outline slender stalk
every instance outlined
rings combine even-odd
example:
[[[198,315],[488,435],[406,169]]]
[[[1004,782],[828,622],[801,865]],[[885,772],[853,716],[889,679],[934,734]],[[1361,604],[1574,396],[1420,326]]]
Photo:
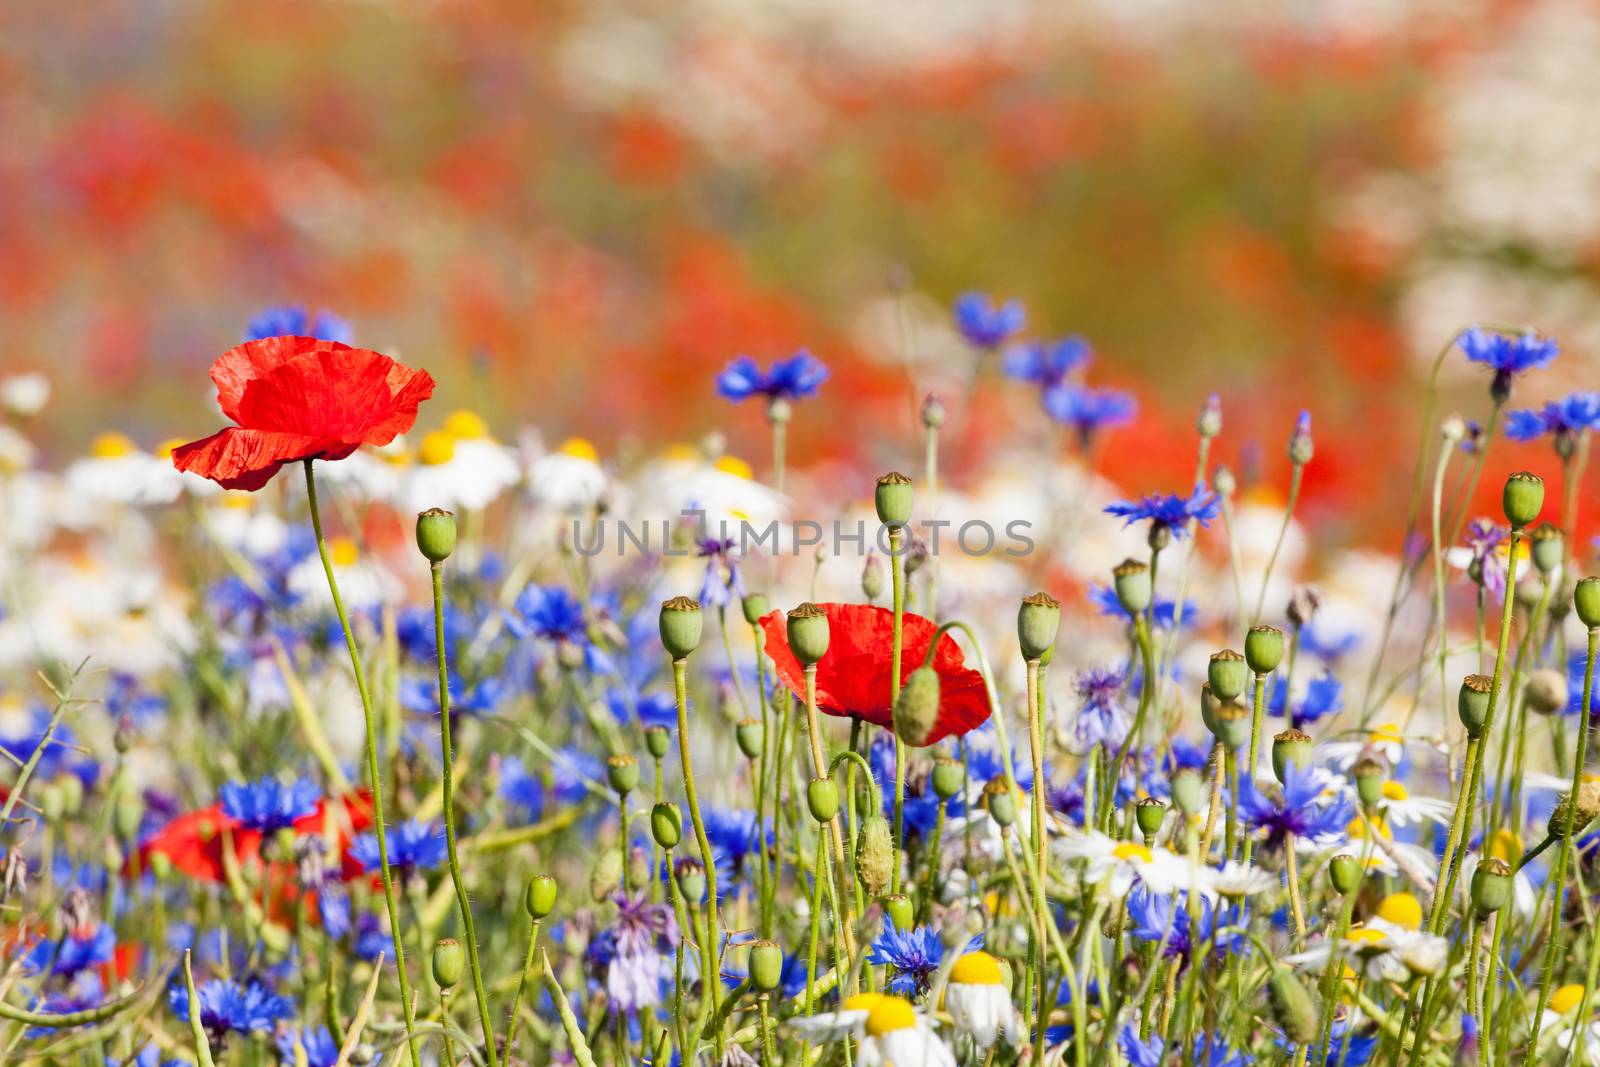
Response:
[[[1427,926],[1430,932],[1435,932],[1446,900],[1446,872],[1453,868],[1457,848],[1461,845],[1467,816],[1475,796],[1475,769],[1482,742],[1482,735],[1468,736],[1456,802],[1439,869],[1441,876],[1437,881],[1429,913]]]
[[[1148,627],[1142,615],[1135,615],[1134,620],[1135,638],[1140,652],[1143,671],[1140,699],[1134,720],[1126,737],[1116,753],[1101,789],[1101,817],[1105,828],[1109,828],[1117,784],[1120,780],[1123,766],[1130,751],[1142,734],[1156,682],[1154,675],[1152,644]],[[1042,782],[1035,781],[1035,790],[1042,788]]]
[[[894,706],[901,688],[905,581],[904,560],[902,550],[904,534],[902,527],[894,526],[889,531],[892,585],[892,646],[890,670],[890,706]],[[893,839],[894,849],[891,893],[899,893],[904,844],[904,798],[907,755],[904,745],[898,735],[894,735],[895,765],[895,786]]]
[[[505,1044],[505,1052],[508,1063],[514,1061],[515,1053],[515,1043],[520,1022],[521,1006],[531,979],[534,956],[537,947],[542,921],[536,919],[531,921],[529,936],[522,969],[517,989],[512,1002]]]
[[[692,765],[687,707],[686,659],[676,658],[672,661],[678,724],[679,750],[687,804],[707,881],[705,936],[701,947],[702,965],[702,1001],[709,1017],[714,1017],[719,1007],[720,993],[717,900],[717,876],[713,853],[702,821]],[[720,1059],[722,1040],[719,1029],[716,1041]]]
[[[411,1067],[421,1067],[413,1006],[402,941],[402,930],[389,861],[383,807],[383,794],[376,743],[377,729],[374,707],[356,641],[338,587],[331,557],[321,523],[312,459],[305,459],[304,466],[309,510],[316,542],[334,605],[344,636],[364,714],[367,765],[372,797],[373,830],[377,844],[380,874],[390,926]]]
[[[1259,742],[1263,720],[1267,675],[1257,674],[1255,678],[1252,707],[1252,718],[1250,739],[1247,751],[1247,761],[1242,773],[1248,776],[1248,780],[1254,788],[1256,771],[1258,764]],[[1247,836],[1243,842],[1242,861],[1249,866],[1255,838]],[[1235,798],[1237,801],[1237,783],[1235,789]]]
[[[1304,464],[1296,462],[1292,464],[1290,486],[1285,508],[1284,517],[1264,572],[1256,606],[1252,615],[1251,626],[1258,625],[1263,611],[1265,599],[1276,561],[1279,555],[1294,513],[1302,483]]]

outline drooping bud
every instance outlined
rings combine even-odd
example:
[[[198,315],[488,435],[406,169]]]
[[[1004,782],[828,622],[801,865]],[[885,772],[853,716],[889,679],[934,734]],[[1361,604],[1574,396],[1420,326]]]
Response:
[[[819,823],[829,822],[838,814],[840,807],[840,798],[837,786],[830,778],[814,778],[807,785],[807,804],[812,818]]]
[[[914,911],[911,899],[902,893],[885,896],[881,902],[885,913],[898,931],[910,931],[914,925]]]
[[[645,731],[645,737],[646,747],[652,757],[657,760],[664,759],[671,747],[671,733],[667,727],[658,724],[648,727]]]
[[[677,596],[661,603],[659,619],[659,630],[663,646],[674,661],[684,660],[695,651],[701,638],[703,622],[702,613],[698,602],[686,596]]]
[[[1309,586],[1296,586],[1292,592],[1286,610],[1286,614],[1291,623],[1299,630],[1311,621],[1320,605],[1320,595]]]
[[[1524,695],[1527,706],[1536,713],[1551,714],[1565,709],[1569,701],[1568,679],[1562,672],[1549,668],[1543,668],[1531,674],[1524,688]]]
[[[658,846],[669,851],[677,846],[682,836],[682,817],[676,805],[669,801],[662,801],[653,806],[651,814],[651,823],[652,835]]]
[[[1297,420],[1288,444],[1287,452],[1292,464],[1302,467],[1313,459],[1314,445],[1311,430],[1311,417],[1309,411],[1302,410]]]
[[[1509,902],[1513,887],[1513,871],[1509,864],[1498,858],[1490,857],[1482,860],[1475,869],[1471,882],[1471,902],[1481,920],[1497,912]]]
[[[1197,421],[1197,431],[1200,437],[1208,439],[1214,438],[1220,434],[1222,427],[1222,410],[1219,395],[1211,392],[1201,409]]]
[[[1152,797],[1143,797],[1137,802],[1134,813],[1136,826],[1147,839],[1152,838],[1158,834],[1165,820],[1167,808],[1159,799]]]
[[[1113,568],[1113,584],[1120,606],[1130,615],[1140,615],[1149,608],[1153,594],[1151,578],[1147,564],[1131,559],[1127,559]]]
[[[1355,856],[1348,854],[1340,854],[1333,857],[1329,864],[1329,880],[1336,893],[1347,895],[1356,891],[1360,886],[1364,873],[1360,862]]]
[[[787,633],[792,653],[803,667],[813,665],[826,655],[830,640],[829,622],[825,610],[813,603],[803,603],[787,613]]]
[[[1357,794],[1363,808],[1371,812],[1383,799],[1383,790],[1387,775],[1385,764],[1371,757],[1361,757],[1351,768],[1351,776],[1354,781]]]
[[[766,615],[769,609],[768,600],[765,594],[758,592],[753,592],[745,594],[741,601],[741,610],[746,623],[751,626],[756,626],[761,618]]]
[[[637,787],[639,779],[639,770],[635,757],[625,753],[609,756],[607,763],[607,777],[610,787],[619,794],[625,796]]]
[[[1542,574],[1547,576],[1559,568],[1564,557],[1564,539],[1560,529],[1547,521],[1539,524],[1529,534],[1531,556],[1536,569]]]
[[[884,566],[881,559],[875,551],[869,551],[865,559],[861,579],[861,586],[864,597],[868,603],[875,603],[884,592]]]
[[[431,960],[431,969],[434,981],[444,991],[452,990],[460,981],[464,972],[466,959],[464,948],[456,938],[441,938],[434,944]]]
[[[1588,629],[1600,628],[1600,576],[1588,576],[1577,582],[1573,596],[1573,604],[1581,623]]]
[[[1269,1000],[1277,1023],[1294,1044],[1305,1045],[1315,1040],[1319,1032],[1320,1013],[1314,996],[1291,970],[1274,964],[1268,983]]]
[[[1004,778],[997,777],[990,780],[985,786],[983,792],[983,803],[991,818],[1002,828],[1009,827],[1015,820],[1016,812],[1014,798]]]
[[[948,757],[942,757],[935,761],[931,777],[931,785],[935,794],[940,800],[947,801],[961,792],[965,782],[965,769],[959,761]]]
[[[1211,693],[1221,702],[1236,700],[1244,691],[1249,682],[1248,673],[1249,669],[1244,655],[1232,649],[1224,649],[1213,654],[1210,658],[1207,674]]]
[[[1214,715],[1216,727],[1214,737],[1228,749],[1237,750],[1245,746],[1249,741],[1251,726],[1250,712],[1240,703],[1235,701],[1222,704],[1216,711]]]
[[[1582,832],[1600,813],[1600,781],[1583,781],[1575,794],[1564,794],[1558,800],[1547,821],[1547,834],[1554,839],[1566,836],[1567,824],[1570,817],[1574,834]]]
[[[869,896],[877,897],[882,895],[891,882],[894,863],[894,851],[891,831],[887,821],[880,814],[870,813],[863,818],[860,828],[860,841],[857,852],[857,874]]]
[[[875,506],[880,522],[889,529],[898,529],[905,526],[910,520],[913,499],[912,480],[902,473],[892,471],[877,479],[875,494]]]
[[[1494,678],[1488,675],[1474,674],[1463,678],[1458,697],[1458,716],[1469,737],[1478,737],[1482,735],[1488,716],[1490,695]]]
[[[537,875],[530,878],[526,884],[524,896],[524,907],[530,917],[536,921],[542,920],[552,912],[557,901],[558,887],[554,879],[546,875]]]
[[[742,719],[736,726],[735,731],[736,741],[741,752],[747,759],[754,760],[760,755],[765,728],[760,720],[752,718]]]
[[[893,707],[893,724],[896,737],[907,744],[916,747],[924,746],[937,724],[941,699],[941,683],[937,671],[930,667],[918,667],[908,675]]]
[[[1184,813],[1190,815],[1196,814],[1204,808],[1208,800],[1205,783],[1199,772],[1191,767],[1182,767],[1172,776],[1170,787],[1173,803]]]
[[[1307,734],[1297,729],[1288,729],[1274,736],[1271,752],[1271,758],[1274,772],[1281,784],[1285,781],[1287,768],[1290,764],[1301,770],[1310,764],[1312,745],[1312,738]]]
[[[1536,520],[1543,506],[1545,489],[1543,479],[1531,472],[1523,471],[1509,475],[1503,490],[1503,512],[1508,522],[1516,529],[1525,528]]]
[[[1024,597],[1019,608],[1017,625],[1020,648],[1025,662],[1041,659],[1052,649],[1056,641],[1060,623],[1060,603],[1050,595],[1041,591]]]
[[[1284,640],[1282,631],[1275,627],[1264,625],[1252,626],[1246,635],[1245,650],[1245,658],[1250,670],[1259,675],[1269,674],[1276,670],[1282,659],[1284,648]]]
[[[415,529],[416,543],[422,555],[432,563],[441,563],[451,555],[457,544],[457,528],[454,515],[450,511],[439,508],[431,508],[418,514]]]
[[[749,975],[754,986],[760,992],[769,993],[777,989],[781,982],[783,963],[783,954],[778,945],[770,940],[759,939],[751,943],[749,951]]]

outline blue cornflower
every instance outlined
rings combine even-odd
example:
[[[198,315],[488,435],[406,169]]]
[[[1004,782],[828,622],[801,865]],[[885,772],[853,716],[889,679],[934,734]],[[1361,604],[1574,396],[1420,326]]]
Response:
[[[322,797],[321,791],[315,783],[305,778],[286,784],[270,776],[255,782],[228,782],[219,788],[223,812],[246,829],[269,833],[292,826],[298,820],[313,813]]]
[[[395,630],[401,648],[409,657],[431,664],[436,662],[436,624],[432,607],[427,605],[410,605],[401,609],[396,617]],[[447,652],[471,635],[473,622],[457,605],[447,602],[444,606],[444,630]]]
[[[608,691],[606,698],[608,706],[619,723],[627,723],[636,718],[643,727],[662,726],[673,730],[677,724],[677,711],[675,697],[671,693],[663,691],[635,694],[631,694],[622,689],[615,688]]]
[[[447,670],[447,683],[452,714],[484,715],[493,713],[505,693],[507,686],[503,678],[494,676],[486,677],[469,688],[452,668]],[[403,678],[399,688],[400,703],[407,710],[417,714],[438,715],[439,710],[437,677]]]
[[[1335,630],[1319,617],[1313,617],[1299,629],[1299,651],[1316,657],[1329,664],[1344,657],[1360,645],[1362,638],[1357,630]]]
[[[1181,538],[1191,521],[1205,527],[1219,513],[1220,499],[1198,483],[1189,497],[1173,494],[1150,494],[1136,501],[1118,501],[1103,508],[1107,514],[1124,518],[1126,527],[1141,521],[1151,521],[1153,534],[1158,530],[1166,530],[1175,538]]]
[[[53,992],[33,1000],[29,1006],[30,1010],[53,1015],[68,1014],[98,1007],[105,999],[104,988],[98,974],[90,970],[84,970],[76,976],[64,991]],[[55,1027],[34,1026],[25,1031],[28,1037],[35,1038],[55,1033]]]
[[[1045,391],[1043,398],[1045,410],[1053,420],[1077,431],[1080,442],[1087,443],[1097,431],[1124,425],[1132,421],[1137,413],[1137,403],[1132,395],[1118,390],[1081,387],[1065,383],[1059,387]]]
[[[413,819],[387,828],[388,856],[390,868],[403,874],[418,870],[429,870],[440,866],[446,858],[446,842],[441,830],[434,826]],[[349,851],[365,871],[372,872],[379,869],[378,841],[375,833],[364,833],[353,840]]]
[[[749,356],[740,356],[728,364],[716,380],[716,391],[727,400],[739,401],[758,395],[767,397],[769,401],[802,399],[813,396],[830,375],[827,366],[802,348],[791,357],[774,362],[769,371],[763,372],[757,362]]]
[[[1576,714],[1582,710],[1583,692],[1587,652],[1579,651],[1571,654],[1568,661],[1568,684],[1569,700],[1567,714]],[[1600,715],[1600,666],[1596,666],[1596,677],[1591,695],[1589,711],[1591,716]]]
[[[1148,1040],[1140,1038],[1138,1027],[1125,1022],[1120,1028],[1118,1034],[1119,1044],[1132,1067],[1161,1067],[1164,1049],[1164,1042],[1158,1034],[1152,1034]]]
[[[526,820],[531,821],[541,817],[545,802],[543,785],[537,776],[528,773],[522,760],[514,756],[504,756],[499,760],[498,783],[498,793],[508,806],[522,813]]]
[[[1090,586],[1089,598],[1097,607],[1101,615],[1132,621],[1132,617],[1122,604],[1113,586],[1096,583]],[[1151,610],[1155,627],[1171,629],[1177,618],[1177,605],[1174,599],[1156,595],[1153,599]],[[1187,625],[1194,623],[1198,611],[1196,601],[1187,598],[1183,605],[1181,623]]]
[[[698,555],[708,560],[699,597],[702,608],[723,609],[730,603],[738,603],[742,601],[746,593],[738,563],[732,554],[736,543],[733,538],[718,539],[714,536],[699,541]]]
[[[303,306],[279,305],[266,308],[250,319],[245,331],[245,340],[256,340],[278,336],[304,336],[348,344],[352,343],[353,331],[347,321],[326,311],[318,311],[313,315]]]
[[[956,299],[953,309],[955,323],[968,342],[979,348],[994,349],[1021,331],[1026,323],[1026,314],[1022,304],[1013,298],[998,306],[986,295],[969,291]]]
[[[273,993],[254,978],[243,984],[234,980],[216,978],[197,985],[201,1022],[211,1038],[217,1039],[231,1032],[246,1033],[271,1031],[278,1020],[292,1017],[295,1009],[289,1000]],[[169,991],[169,1004],[180,1021],[189,1022],[191,1007],[187,989],[182,985],[176,985]]]
[[[918,926],[902,933],[890,919],[872,944],[868,962],[874,964],[888,964],[893,970],[885,986],[889,993],[906,997],[920,996],[928,991],[933,976],[941,965],[944,949],[938,932],[933,926]],[[981,943],[981,938],[974,938],[975,942]]]
[[[514,609],[507,617],[507,625],[515,636],[536,638],[554,643],[560,659],[565,662],[578,658],[591,673],[609,673],[613,668],[611,659],[590,641],[588,622],[583,604],[563,587],[530,585],[517,598]]]
[[[1378,1044],[1378,1035],[1361,1035],[1353,1033],[1353,1024],[1347,1019],[1337,1019],[1332,1023],[1327,1055],[1323,1064],[1314,1064],[1310,1067],[1363,1067],[1370,1059]],[[1278,1037],[1276,1044],[1285,1051],[1285,1059],[1292,1060],[1299,1047],[1285,1037]]]
[[[284,1064],[296,1064],[296,1048],[303,1050],[306,1058],[307,1067],[335,1067],[341,1050],[326,1027],[319,1026],[302,1030],[284,1030],[274,1039],[280,1060]]]
[[[1548,433],[1569,439],[1587,430],[1600,430],[1600,392],[1576,392],[1559,401],[1549,402],[1540,410],[1521,410],[1508,413],[1506,427],[1507,436],[1515,440],[1529,441]]]
[[[45,938],[36,943],[24,959],[24,966],[31,973],[39,973],[48,967],[51,974],[71,978],[86,969],[108,963],[112,960],[116,944],[114,931],[109,924],[92,923],[82,928],[70,930],[60,939]]]
[[[1091,348],[1081,336],[1071,336],[1055,342],[1028,342],[1011,347],[1006,351],[1003,362],[1005,375],[1020,380],[1035,383],[1048,390],[1062,385],[1073,370],[1087,363],[1091,357]]]
[[[1128,931],[1133,939],[1159,944],[1165,938],[1164,958],[1192,962],[1202,947],[1207,947],[1208,954],[1226,955],[1242,945],[1243,936],[1235,930],[1221,927],[1212,902],[1203,896],[1199,899],[1199,926],[1192,930],[1186,894],[1179,894],[1175,913],[1172,899],[1167,895],[1150,892],[1143,884],[1138,884],[1129,895],[1127,903],[1128,913],[1132,923]]]
[[[187,1067],[187,1062],[179,1058],[162,1059],[160,1047],[152,1042],[147,1044],[137,1053],[132,1061],[132,1067]],[[124,1061],[115,1056],[107,1056],[106,1061],[107,1067],[120,1067]],[[331,1067],[331,1063],[327,1065],[312,1063],[308,1067]]]
[[[1300,724],[1314,722],[1343,708],[1342,683],[1330,673],[1326,672],[1310,681],[1302,698],[1293,708],[1289,717],[1289,725],[1294,728]],[[1284,717],[1287,703],[1287,684],[1283,675],[1279,674],[1275,678],[1267,708],[1272,716]]]
[[[1126,669],[1091,669],[1078,674],[1075,684],[1077,693],[1083,702],[1074,724],[1074,733],[1080,751],[1086,752],[1098,745],[1114,749],[1120,747],[1126,737],[1131,721],[1120,699],[1127,677]]]
[[[672,960],[680,935],[672,907],[663,903],[650,903],[644,892],[634,896],[619,893],[613,898],[618,908],[616,924],[591,943],[591,957],[598,946],[604,956],[609,1006],[614,1013],[631,1015],[642,1009],[652,1008],[661,1001],[663,987],[672,979]]]
[[[1475,327],[1465,332],[1458,341],[1458,345],[1470,361],[1484,364],[1500,374],[1514,375],[1544,366],[1553,360],[1559,352],[1559,345],[1552,339],[1543,337],[1530,330],[1514,336]]]
[[[706,809],[702,818],[704,829],[718,868],[719,889],[727,889],[742,870],[745,860],[760,847],[761,832],[754,811]]]
[[[1280,847],[1288,834],[1309,844],[1330,844],[1341,839],[1354,815],[1354,808],[1349,798],[1342,793],[1325,793],[1320,779],[1314,770],[1303,768],[1287,761],[1281,792],[1274,790],[1272,795],[1261,793],[1248,775],[1242,776],[1238,805],[1241,817],[1248,830],[1267,832],[1266,843],[1268,847]]]
[[[590,751],[567,744],[556,751],[549,764],[549,784],[552,797],[560,805],[576,804],[593,789],[605,793],[603,785],[606,775],[605,762]]]

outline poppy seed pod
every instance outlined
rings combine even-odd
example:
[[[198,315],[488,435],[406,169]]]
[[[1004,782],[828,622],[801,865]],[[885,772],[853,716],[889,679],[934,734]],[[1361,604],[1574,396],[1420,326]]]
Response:
[[[1513,886],[1513,871],[1509,864],[1501,859],[1490,857],[1479,863],[1473,874],[1470,894],[1472,904],[1481,920],[1497,912],[1509,902]]]
[[[1285,782],[1287,767],[1291,763],[1297,768],[1302,769],[1309,765],[1312,748],[1312,738],[1307,734],[1297,729],[1289,729],[1274,735],[1271,753],[1271,758],[1274,772],[1280,783]]]
[[[444,938],[437,940],[432,950],[431,969],[435,983],[443,990],[453,989],[459,982],[464,974],[465,964],[465,952],[460,942],[453,938]]]
[[[416,543],[422,555],[433,563],[441,563],[451,555],[457,544],[457,528],[455,518],[450,511],[438,508],[431,508],[418,514],[415,529]]]
[[[529,917],[536,921],[542,920],[552,912],[557,901],[558,887],[554,879],[546,875],[537,875],[530,878],[525,886],[524,905]]]
[[[990,780],[985,786],[983,792],[983,803],[991,818],[1002,828],[1010,826],[1015,820],[1016,812],[1014,798],[1004,778],[998,777]]]
[[[1020,647],[1024,661],[1039,660],[1052,649],[1057,639],[1060,621],[1060,603],[1048,594],[1041,591],[1024,597],[1019,608],[1017,626]]]
[[[675,868],[675,876],[679,890],[685,900],[693,904],[697,904],[706,898],[707,880],[703,864],[695,859],[686,857],[679,860]]]
[[[1567,708],[1569,700],[1568,680],[1562,672],[1549,668],[1543,668],[1532,673],[1524,687],[1524,696],[1527,706],[1536,713],[1548,715]]]
[[[948,757],[942,757],[935,762],[931,777],[931,783],[934,793],[939,799],[947,801],[961,792],[965,781],[965,769],[959,761]]]
[[[1113,584],[1120,606],[1131,615],[1139,615],[1149,608],[1153,594],[1148,565],[1130,558],[1113,568]]]
[[[1282,631],[1275,627],[1264,625],[1252,626],[1246,635],[1245,650],[1245,659],[1251,671],[1258,675],[1269,674],[1276,670],[1282,659],[1284,648],[1284,640]]]
[[[914,912],[911,900],[904,893],[885,896],[881,903],[885,914],[894,925],[897,930],[910,931],[914,925]]]
[[[1238,750],[1249,742],[1251,724],[1250,713],[1242,704],[1235,701],[1222,704],[1215,712],[1215,738],[1229,750]]]
[[[760,992],[769,993],[777,989],[781,982],[783,962],[783,954],[778,945],[770,940],[759,939],[751,943],[749,951],[749,975],[754,986]]]
[[[652,835],[658,846],[669,851],[677,846],[682,836],[682,819],[679,810],[672,802],[662,801],[653,806],[651,814],[651,823]]]
[[[1356,891],[1360,886],[1363,876],[1362,866],[1357,858],[1349,854],[1340,854],[1332,857],[1328,868],[1329,880],[1336,893],[1347,895]]]
[[[1372,757],[1361,757],[1352,767],[1350,772],[1355,784],[1357,794],[1363,808],[1369,811],[1376,807],[1383,799],[1383,788],[1387,777],[1384,764]]]
[[[1505,517],[1515,530],[1525,528],[1536,520],[1543,506],[1545,489],[1543,479],[1531,472],[1523,471],[1509,475],[1504,487],[1502,503]]]
[[[1244,655],[1232,649],[1225,649],[1212,654],[1207,669],[1210,691],[1218,700],[1223,702],[1235,700],[1243,693],[1249,681],[1248,676],[1249,669]]]
[[[648,727],[645,731],[645,739],[646,747],[652,757],[657,760],[664,759],[671,747],[671,733],[666,727],[658,724]]]
[[[880,557],[874,552],[869,552],[865,560],[861,577],[861,587],[864,598],[870,603],[874,602],[883,595],[884,585],[884,568]]]
[[[818,662],[826,655],[830,640],[829,622],[825,610],[813,603],[803,603],[787,613],[787,634],[790,647],[797,661],[803,666],[809,666]]]
[[[1275,1019],[1288,1038],[1297,1044],[1307,1044],[1316,1039],[1319,1031],[1320,1013],[1315,997],[1288,968],[1274,965],[1268,981],[1268,995]]]
[[[677,596],[661,603],[659,619],[659,630],[662,643],[671,658],[675,661],[685,660],[697,647],[702,635],[703,618],[699,603],[687,596]]]
[[[1136,824],[1143,835],[1148,839],[1158,834],[1165,820],[1167,808],[1160,800],[1153,797],[1144,797],[1137,802],[1134,813]]]
[[[840,807],[840,798],[837,786],[830,778],[814,778],[807,785],[807,803],[810,814],[817,823],[824,823],[830,821],[838,814]]]
[[[1216,734],[1216,712],[1223,702],[1215,694],[1210,682],[1201,682],[1200,693],[1200,712],[1203,725],[1212,734]]]
[[[1469,737],[1480,737],[1483,731],[1488,717],[1490,696],[1493,680],[1490,675],[1472,674],[1463,678],[1458,697],[1458,716]]]
[[[1549,522],[1542,522],[1529,533],[1530,547],[1530,554],[1535,567],[1542,574],[1548,576],[1560,566],[1564,556],[1564,540],[1561,530]]]
[[[1558,839],[1565,837],[1570,812],[1573,833],[1582,832],[1600,813],[1600,781],[1586,781],[1581,783],[1575,794],[1567,794],[1560,797],[1551,813],[1547,823],[1547,836]]]
[[[1173,802],[1183,813],[1193,815],[1202,810],[1207,802],[1207,793],[1204,780],[1196,769],[1189,767],[1182,767],[1172,776],[1170,787]]]
[[[865,816],[860,826],[860,840],[856,857],[857,875],[867,893],[874,897],[881,896],[891,881],[895,859],[891,830],[886,819],[880,814],[872,813]]]
[[[754,760],[759,756],[763,740],[764,728],[760,719],[748,718],[738,722],[735,728],[735,736],[740,751],[747,759]]]
[[[1581,623],[1588,629],[1600,628],[1600,576],[1588,576],[1577,582],[1573,596],[1573,604]]]
[[[765,594],[757,592],[745,594],[741,601],[741,610],[746,623],[752,626],[756,626],[769,609],[768,601]]]
[[[937,429],[943,426],[946,416],[946,410],[944,404],[936,393],[930,393],[925,397],[921,410],[921,416],[924,427],[928,429]]]
[[[895,701],[893,709],[894,732],[898,739],[910,745],[918,747],[925,745],[937,722],[940,707],[941,685],[938,673],[930,667],[919,667],[910,673]]]
[[[639,770],[635,757],[625,753],[610,756],[607,761],[607,777],[610,787],[619,794],[624,795],[632,792],[637,786],[639,779]]]
[[[875,506],[880,523],[891,529],[898,529],[905,526],[910,520],[913,499],[912,480],[902,473],[892,471],[877,479],[875,491]]]

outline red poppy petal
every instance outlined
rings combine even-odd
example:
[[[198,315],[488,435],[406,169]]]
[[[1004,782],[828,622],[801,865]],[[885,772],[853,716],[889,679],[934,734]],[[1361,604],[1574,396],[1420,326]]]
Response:
[[[386,444],[414,423],[418,404],[432,394],[434,380],[425,372],[406,368],[378,352],[341,346],[305,351],[276,365],[270,372],[245,384],[234,418],[244,427],[331,437],[358,444]]]
[[[240,424],[248,424],[240,415],[239,406],[247,389],[252,382],[266,377],[286,362],[312,352],[350,349],[349,345],[309,337],[286,335],[248,341],[228,350],[213,363],[210,374],[218,390],[218,403],[224,415]]]
[[[194,473],[215,481],[225,488],[254,491],[263,487],[283,464],[307,458],[342,459],[351,454],[357,446],[322,437],[234,427],[229,427],[201,440],[178,446],[171,455],[176,469]]]

